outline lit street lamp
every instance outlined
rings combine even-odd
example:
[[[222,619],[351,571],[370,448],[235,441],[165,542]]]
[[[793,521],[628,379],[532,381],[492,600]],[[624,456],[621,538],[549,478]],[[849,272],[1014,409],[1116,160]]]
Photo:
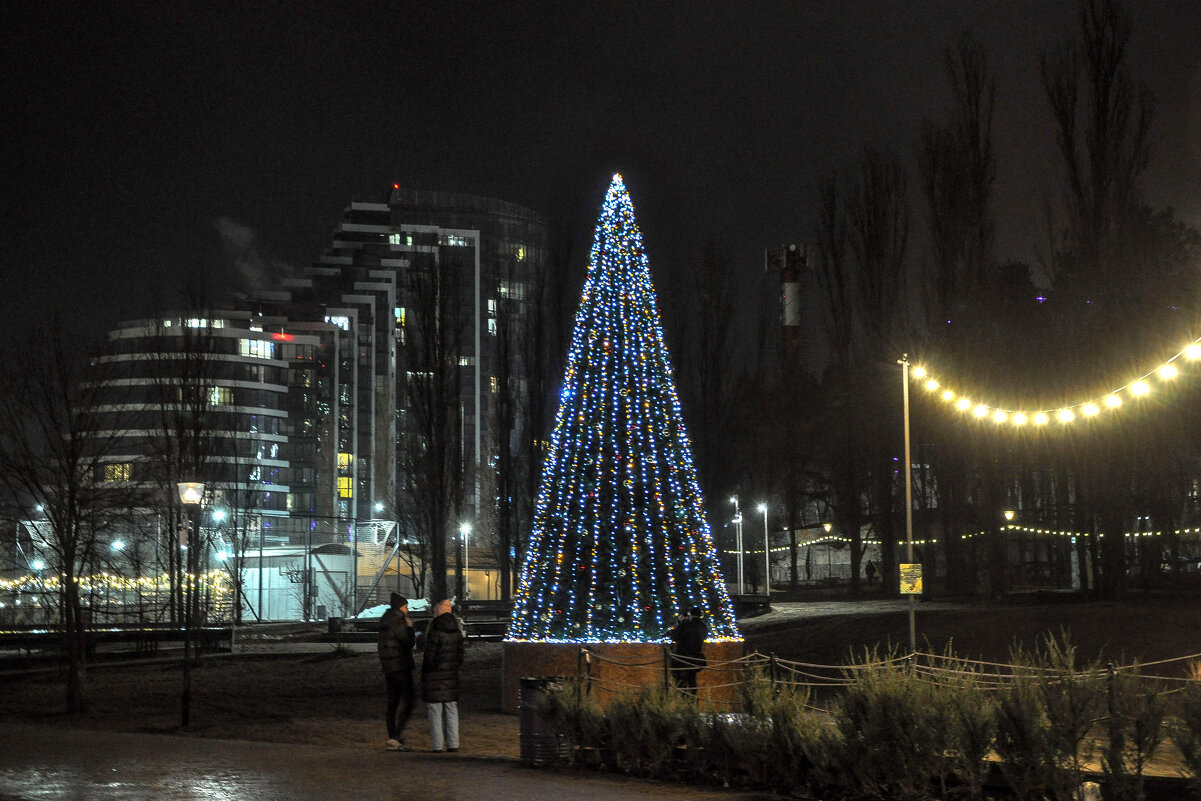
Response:
[[[204,484],[200,482],[179,482],[177,486],[181,502],[188,511],[189,525],[192,530],[187,549],[184,582],[184,635],[183,686],[181,698],[181,724],[184,729],[188,728],[190,721],[192,642],[192,627],[194,608],[197,598],[197,586],[195,573],[200,534],[200,507],[204,491]]]
[[[764,528],[765,558],[764,586],[765,592],[770,602],[770,542],[768,526],[768,508],[766,504],[759,504],[758,509],[763,515]]]

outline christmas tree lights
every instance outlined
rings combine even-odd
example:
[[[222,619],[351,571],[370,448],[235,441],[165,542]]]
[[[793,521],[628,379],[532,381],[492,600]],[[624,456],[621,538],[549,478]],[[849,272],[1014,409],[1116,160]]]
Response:
[[[1126,399],[1137,400],[1146,398],[1152,391],[1152,377],[1161,382],[1171,382],[1179,376],[1181,371],[1175,362],[1201,360],[1201,339],[1197,339],[1167,359],[1164,364],[1123,385],[1096,397],[1061,406],[1034,410],[1013,409],[972,400],[972,394],[949,387],[945,381],[935,378],[926,367],[914,366],[909,370],[912,377],[930,396],[943,401],[959,412],[969,412],[977,419],[986,419],[998,424],[1045,426],[1053,421],[1068,424],[1079,419],[1095,418],[1106,411],[1115,411],[1122,408]]]
[[[666,642],[677,617],[693,606],[700,607],[709,625],[709,641],[740,640],[730,599],[721,575],[662,334],[657,304],[632,204],[620,175],[614,175],[600,214],[565,371],[559,408],[542,476],[531,537],[521,573],[507,640],[547,642]]]

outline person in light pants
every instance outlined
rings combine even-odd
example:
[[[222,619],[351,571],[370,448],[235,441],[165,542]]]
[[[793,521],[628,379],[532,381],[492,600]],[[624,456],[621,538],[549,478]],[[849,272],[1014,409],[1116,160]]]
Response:
[[[464,652],[464,635],[458,619],[454,616],[450,600],[442,600],[436,606],[426,634],[422,667],[422,697],[427,706],[431,730],[432,750],[455,752],[459,749],[458,703],[460,691],[459,674]]]

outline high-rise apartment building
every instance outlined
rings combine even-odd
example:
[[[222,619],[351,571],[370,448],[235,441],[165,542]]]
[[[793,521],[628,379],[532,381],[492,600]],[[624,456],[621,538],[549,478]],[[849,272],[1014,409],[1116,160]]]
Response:
[[[528,437],[520,403],[504,401],[504,394],[524,388],[531,364],[510,341],[522,334],[534,286],[545,269],[547,229],[541,216],[516,204],[476,196],[436,192],[403,192],[395,186],[377,201],[353,201],[347,206],[327,248],[309,268],[223,308],[124,323],[111,332],[102,358],[122,375],[109,412],[112,427],[123,435],[103,478],[141,489],[147,510],[165,506],[174,480],[201,480],[207,485],[206,507],[222,516],[204,523],[216,562],[237,556],[244,612],[261,619],[352,615],[396,587],[409,594],[416,590],[400,557],[423,536],[454,536],[463,522],[463,540],[447,543],[477,598],[496,594],[490,523],[498,492],[493,476],[498,445]],[[429,451],[441,448],[446,482],[438,489],[428,482]],[[446,494],[435,525],[423,505],[436,491]],[[193,454],[176,454],[185,427]]]

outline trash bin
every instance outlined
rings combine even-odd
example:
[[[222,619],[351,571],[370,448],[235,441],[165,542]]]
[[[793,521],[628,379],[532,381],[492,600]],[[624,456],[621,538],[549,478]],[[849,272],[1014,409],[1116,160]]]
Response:
[[[570,746],[566,735],[555,732],[539,713],[539,703],[549,689],[564,680],[559,677],[522,677],[519,682],[520,747],[522,764],[532,767],[564,762],[570,754]]]
[[[343,618],[339,617],[328,617],[328,633],[340,633],[343,629]]]

